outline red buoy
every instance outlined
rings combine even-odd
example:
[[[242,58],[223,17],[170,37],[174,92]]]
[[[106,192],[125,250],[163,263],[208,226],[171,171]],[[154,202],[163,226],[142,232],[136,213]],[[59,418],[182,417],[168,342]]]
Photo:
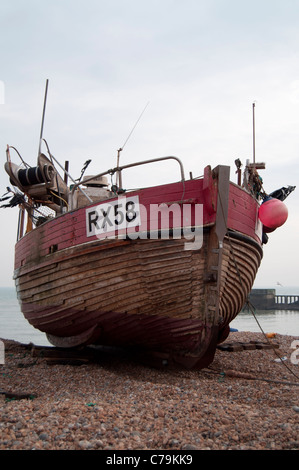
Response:
[[[283,202],[278,199],[274,198],[270,198],[263,202],[259,209],[259,218],[263,224],[263,228],[264,232],[270,232],[283,225],[286,221],[288,217],[288,210],[286,206]]]

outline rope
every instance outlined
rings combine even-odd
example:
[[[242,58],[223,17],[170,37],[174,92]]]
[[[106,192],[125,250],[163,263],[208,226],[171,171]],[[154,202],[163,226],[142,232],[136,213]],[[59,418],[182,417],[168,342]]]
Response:
[[[289,368],[287,364],[283,361],[281,357],[273,346],[273,345],[263,330],[254,312],[254,308],[251,304],[248,299],[247,299],[246,303],[253,316],[259,327],[264,336],[269,344],[271,345],[272,349],[281,362],[288,370],[293,375],[298,379],[299,379],[299,376],[296,375],[293,370]]]
[[[67,202],[67,201],[57,194],[56,194],[52,191],[50,189],[50,193],[54,196],[61,200],[66,204],[67,208],[69,208],[69,206]]]
[[[250,380],[264,381],[269,383],[273,383],[291,386],[299,386],[299,383],[295,382],[282,381],[278,380],[256,377],[252,375],[244,373],[236,372],[231,370],[227,371],[222,371],[214,369],[208,367],[208,371],[206,368],[203,372],[210,373],[217,375],[220,374],[220,378],[222,382],[225,376],[230,377],[240,378]]]

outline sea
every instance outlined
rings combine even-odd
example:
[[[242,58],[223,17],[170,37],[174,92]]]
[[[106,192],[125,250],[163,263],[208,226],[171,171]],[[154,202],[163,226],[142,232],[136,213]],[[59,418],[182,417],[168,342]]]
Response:
[[[8,340],[14,340],[26,344],[32,343],[36,345],[47,346],[51,346],[45,334],[34,328],[24,317],[21,311],[17,297],[15,287],[0,287],[0,338]]]
[[[32,343],[36,345],[47,346],[51,346],[45,334],[36,329],[27,322],[21,312],[20,308],[14,287],[0,287],[0,338],[10,340],[14,340],[26,344]],[[231,322],[230,327],[235,330],[240,331],[274,333],[299,337],[299,311],[283,310],[255,310],[254,315],[250,312],[242,312]],[[289,288],[283,288],[276,289],[276,294],[287,295],[299,295],[299,287]]]

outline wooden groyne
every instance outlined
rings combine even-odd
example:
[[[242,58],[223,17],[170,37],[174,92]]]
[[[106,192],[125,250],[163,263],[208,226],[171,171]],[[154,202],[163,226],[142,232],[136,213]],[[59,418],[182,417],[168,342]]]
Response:
[[[255,309],[260,310],[299,310],[299,295],[293,294],[284,295],[280,294],[276,294],[276,289],[252,289],[249,298],[250,303],[252,304]],[[246,305],[243,309],[246,310]]]

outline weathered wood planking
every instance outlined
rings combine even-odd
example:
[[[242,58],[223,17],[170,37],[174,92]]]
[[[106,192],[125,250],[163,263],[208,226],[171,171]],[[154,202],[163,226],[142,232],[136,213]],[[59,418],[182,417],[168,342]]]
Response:
[[[119,312],[128,315],[154,315],[177,318],[191,318],[200,320],[205,325],[204,310],[205,285],[203,277],[206,268],[205,261],[206,257],[199,252],[185,251],[181,240],[146,240],[124,245],[125,250],[107,250],[96,253],[96,261],[93,252],[85,255],[82,251],[70,259],[55,264],[56,268],[50,270],[50,274],[38,275],[38,267],[32,281],[32,273],[19,277],[18,294],[26,317],[34,326],[57,334],[73,323],[78,322],[82,312],[85,312],[86,328],[90,325],[90,318],[100,317],[105,312]],[[225,241],[221,279],[220,309],[224,324],[227,325],[241,309],[251,288],[260,260],[260,252],[250,245],[235,240]],[[73,326],[71,332],[77,331],[77,326]],[[239,282],[239,274],[241,275],[243,286]],[[233,248],[233,261],[230,255]]]

